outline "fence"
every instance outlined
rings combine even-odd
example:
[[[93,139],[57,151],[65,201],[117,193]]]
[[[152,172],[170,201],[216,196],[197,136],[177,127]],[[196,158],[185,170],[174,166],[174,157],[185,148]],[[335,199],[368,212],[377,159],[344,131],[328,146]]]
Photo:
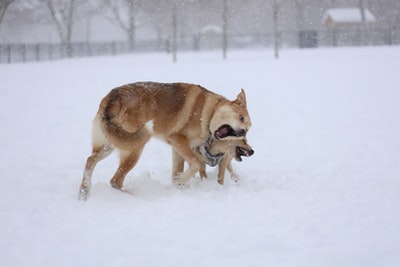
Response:
[[[164,49],[162,45],[154,41],[142,41],[139,46],[135,46],[132,50],[127,42],[107,42],[85,43],[57,44],[42,43],[30,44],[0,44],[0,63],[26,62],[31,61],[42,61],[60,59],[71,57],[78,57],[104,55],[113,55],[131,52],[134,51],[142,52],[147,51],[161,51]]]
[[[80,57],[104,55],[113,55],[136,52],[170,52],[171,40],[153,39],[155,40],[137,40],[132,47],[128,42],[102,42],[59,44],[44,43],[28,44],[0,44],[0,63],[6,63],[53,60],[74,57]],[[400,45],[400,29],[371,29],[366,36],[358,29],[334,29],[336,30],[328,29],[321,31],[310,31],[296,32],[290,31],[286,32],[282,31],[279,35],[279,42],[281,47],[301,47],[334,46],[381,45]],[[177,45],[178,51],[186,51],[190,50],[194,51],[216,49],[221,49],[222,45],[222,35],[217,35],[209,36],[193,35],[191,36],[180,36]],[[236,35],[228,37],[229,49],[234,49],[252,47],[272,47],[274,41],[272,32],[271,34]]]
[[[82,43],[60,44],[43,43],[29,44],[0,44],[0,63],[7,63],[52,60],[77,57],[83,57],[103,55],[112,55],[141,52],[171,52],[172,41],[169,38],[164,40],[137,40],[132,47],[128,42],[100,42]],[[215,36],[212,38],[202,38],[197,35],[191,36],[180,36],[177,46],[178,51],[194,51],[216,49],[220,48],[222,43],[222,36]],[[230,38],[230,48],[239,48],[248,46],[250,42],[255,42],[247,37],[242,37],[239,36]],[[259,38],[256,38],[256,42],[260,42]]]

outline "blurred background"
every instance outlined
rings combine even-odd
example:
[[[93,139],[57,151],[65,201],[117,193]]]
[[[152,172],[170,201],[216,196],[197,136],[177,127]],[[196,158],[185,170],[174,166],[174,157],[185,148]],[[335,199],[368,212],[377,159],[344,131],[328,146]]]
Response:
[[[202,51],[220,48],[225,59],[228,49],[265,48],[275,49],[275,57],[278,57],[278,49],[290,47],[310,48],[319,47],[386,45],[400,45],[400,0],[394,0],[34,0],[0,0],[0,63],[49,60],[60,58],[156,51],[175,54],[179,51]]]

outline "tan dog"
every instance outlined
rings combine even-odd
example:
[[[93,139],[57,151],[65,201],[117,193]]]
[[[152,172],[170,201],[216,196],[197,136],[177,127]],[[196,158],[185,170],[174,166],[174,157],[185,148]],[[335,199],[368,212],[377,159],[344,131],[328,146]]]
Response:
[[[198,85],[183,83],[171,83],[139,82],[122,86],[114,89],[101,101],[99,109],[93,122],[92,145],[92,153],[87,159],[79,194],[79,199],[86,200],[90,192],[92,173],[97,163],[106,157],[115,149],[120,152],[120,164],[110,182],[113,188],[122,190],[125,176],[137,163],[145,145],[153,135],[160,138],[172,146],[175,154],[184,159],[189,164],[189,168],[184,172],[174,175],[174,182],[179,185],[184,185],[199,171],[204,160],[193,148],[198,147],[210,136],[216,140],[233,139],[244,139],[247,132],[251,125],[251,121],[247,109],[245,91],[241,91],[235,100],[231,101]]]
[[[203,160],[202,165],[199,172],[201,178],[207,178],[206,168],[206,164],[210,165],[213,167],[218,164],[218,183],[222,185],[224,184],[225,171],[228,169],[232,180],[236,182],[240,181],[239,180],[239,176],[234,172],[231,162],[233,158],[238,161],[242,161],[242,156],[250,157],[254,154],[254,150],[248,144],[246,139],[226,140],[215,140],[209,139],[197,149],[202,156]],[[174,161],[173,175],[179,175],[179,173],[183,172],[184,166],[184,162],[183,158],[178,155],[180,154],[174,153],[173,157]]]
[[[218,183],[222,185],[224,184],[225,171],[226,169],[229,171],[231,178],[234,182],[239,182],[239,177],[234,171],[231,162],[233,158],[238,161],[242,161],[242,156],[250,157],[254,154],[254,150],[248,144],[246,139],[237,139],[235,140],[218,140],[213,142],[208,148],[208,153],[212,155],[221,155],[222,159],[218,165]],[[205,162],[200,169],[200,176],[206,178],[207,176],[205,169]]]

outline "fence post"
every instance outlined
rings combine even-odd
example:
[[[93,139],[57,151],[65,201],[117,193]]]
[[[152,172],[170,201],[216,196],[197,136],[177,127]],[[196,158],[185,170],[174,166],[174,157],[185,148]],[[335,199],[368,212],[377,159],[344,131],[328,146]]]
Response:
[[[112,51],[112,55],[115,56],[116,54],[116,44],[114,40],[111,44]]]
[[[64,45],[62,42],[60,45],[59,43],[60,53],[60,58],[63,59],[64,57]]]
[[[90,56],[88,57],[92,56],[92,54],[91,43],[87,42],[86,43],[86,52],[87,56]]]
[[[11,44],[7,45],[7,62],[10,63],[11,63],[11,45],[9,45]]]
[[[35,55],[36,61],[40,61],[40,44],[36,44],[35,47]]]
[[[52,44],[48,44],[48,56],[49,60],[52,60],[53,58],[53,45]]]
[[[26,44],[22,44],[21,47],[22,61],[25,62],[26,62],[26,48],[27,48]]]

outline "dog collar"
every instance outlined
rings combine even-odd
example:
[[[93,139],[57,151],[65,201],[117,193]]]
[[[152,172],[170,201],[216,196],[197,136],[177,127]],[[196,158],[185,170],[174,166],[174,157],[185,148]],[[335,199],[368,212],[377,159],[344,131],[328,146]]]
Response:
[[[212,167],[213,167],[219,164],[222,159],[224,155],[224,153],[220,152],[215,155],[212,155],[208,150],[212,143],[212,139],[211,135],[209,136],[208,136],[204,143],[199,146],[198,150],[199,152],[203,157],[206,161],[206,164]]]

